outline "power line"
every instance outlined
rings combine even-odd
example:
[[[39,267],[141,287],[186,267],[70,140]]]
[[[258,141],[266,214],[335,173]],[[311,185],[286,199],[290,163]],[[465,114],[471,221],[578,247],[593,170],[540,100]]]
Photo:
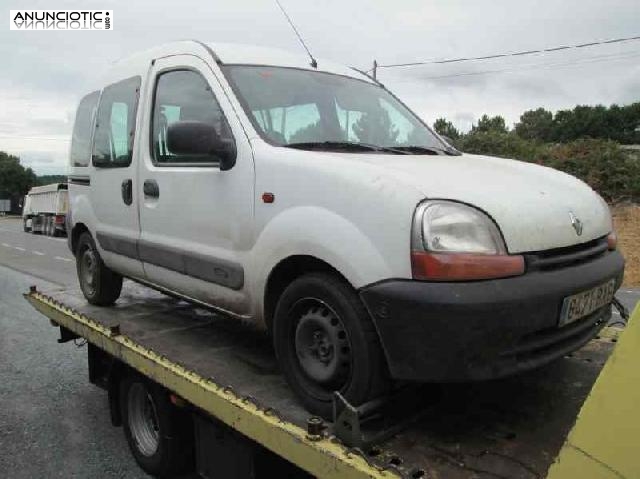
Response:
[[[313,56],[293,22],[279,1],[280,0],[275,0],[275,4],[276,3],[290,25],[298,39],[301,44],[306,51],[311,60],[311,65],[313,68],[317,68],[317,61]]]
[[[634,52],[626,54],[605,55],[571,61],[554,63],[540,63],[524,65],[502,69],[487,70],[472,72],[466,72],[433,76],[419,78],[422,80],[429,80],[468,76],[472,76],[499,73],[508,73],[521,70],[536,69],[546,69],[560,67],[603,62],[608,61],[624,60],[634,58],[640,57],[640,52]]]
[[[376,68],[385,68],[406,67],[436,64],[443,64],[458,63],[472,61],[481,61],[507,57],[518,57],[537,54],[551,53],[564,50],[588,48],[595,46],[635,41],[640,40],[640,35],[636,36],[617,38],[608,40],[591,42],[571,45],[565,45],[548,48],[511,52],[500,53],[473,57],[464,57],[444,59],[437,59],[422,61],[401,63],[389,64],[376,64],[374,61],[374,68],[367,72],[375,71]]]

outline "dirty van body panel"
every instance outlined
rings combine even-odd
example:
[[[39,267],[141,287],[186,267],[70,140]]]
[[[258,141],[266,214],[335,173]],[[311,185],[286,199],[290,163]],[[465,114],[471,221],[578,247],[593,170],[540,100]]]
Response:
[[[139,159],[138,150],[140,136],[137,126],[141,120],[142,110],[138,102],[145,86],[142,74],[137,74],[116,79],[106,84],[101,94],[96,115],[90,171],[90,188],[78,186],[87,197],[85,206],[76,210],[76,205],[71,205],[74,210],[74,221],[86,223],[93,235],[103,261],[110,268],[124,275],[139,278],[144,278],[142,264],[137,257],[136,246],[140,236],[140,226],[138,214],[138,193],[134,180]]]
[[[245,287],[245,264],[252,234],[254,183],[253,158],[250,144],[219,81],[212,60],[185,54],[155,59],[148,76],[149,88],[143,101],[145,114],[141,128],[141,157],[136,181],[140,197],[141,237],[138,246],[139,257],[143,263],[146,280],[193,299],[207,303],[241,316],[250,316],[249,295]],[[173,122],[195,119],[221,125],[219,131],[233,139],[237,152],[235,165],[229,171],[222,171],[215,157],[193,159],[170,154],[166,146],[166,127]]]
[[[572,176],[550,168],[520,161],[478,155],[464,154],[460,156],[402,156],[358,155],[358,160],[383,167],[401,182],[419,189],[423,192],[426,198],[439,199],[448,199],[471,205],[485,212],[495,221],[502,233],[509,254],[549,250],[588,242],[608,234],[612,228],[608,207],[589,186]],[[572,215],[581,221],[582,228],[579,235],[572,225]]]
[[[411,278],[409,243],[413,208],[423,197],[414,187],[398,188],[398,182],[384,173],[383,168],[368,168],[359,162],[351,161],[349,155],[340,155],[329,152],[317,152],[315,158],[310,158],[302,151],[285,148],[274,148],[260,139],[253,139],[256,168],[256,192],[272,191],[276,200],[270,204],[257,201],[255,219],[256,241],[253,252],[255,269],[253,274],[247,274],[247,280],[253,283],[255,310],[262,311],[265,286],[271,272],[283,259],[298,255],[307,255],[328,263],[356,289],[383,279],[395,277]],[[404,209],[407,214],[397,214]]]
[[[612,312],[609,304],[574,322],[559,327],[559,322],[564,298],[612,281],[616,291],[621,285],[625,262],[618,251],[608,251],[596,257],[575,265],[544,271],[531,271],[519,277],[471,282],[430,282],[399,280],[388,280],[361,289],[360,294],[372,317],[381,338],[392,376],[400,379],[434,382],[443,382],[493,379],[538,367],[579,348],[595,337],[608,321]]]
[[[311,396],[328,397],[336,390],[351,391],[350,401],[361,403],[385,393],[391,378],[420,381],[466,381],[499,377],[536,367],[585,345],[608,320],[610,294],[620,286],[624,263],[613,244],[611,219],[606,204],[587,185],[568,175],[538,165],[481,156],[457,154],[373,80],[354,71],[322,62],[318,71],[299,59],[252,47],[208,46],[184,41],[145,52],[115,67],[103,86],[97,114],[89,186],[73,186],[73,222],[84,224],[95,239],[106,266],[163,292],[223,311],[275,331],[275,349],[285,374],[294,371],[301,355],[320,349],[304,344],[304,323],[331,326],[336,342],[326,349],[344,356],[345,361],[329,359],[350,371],[306,387],[292,374],[286,374],[293,388],[314,413],[328,410]],[[565,326],[558,327],[565,299],[592,289],[598,296],[598,308]],[[337,322],[310,309],[305,282],[313,275],[324,274],[325,296],[312,301],[339,304]],[[395,135],[377,134],[367,121],[394,116],[403,120]],[[480,274],[454,277],[450,264],[471,258],[486,267]],[[445,263],[444,273],[415,269],[417,256]],[[135,95],[117,96],[110,88],[140,78]],[[571,248],[570,261],[560,264],[544,255]],[[485,265],[502,259],[519,267],[500,271]],[[111,157],[112,164],[100,164],[100,157]],[[344,318],[350,318],[349,328],[341,330]],[[129,162],[121,152],[128,145]],[[364,363],[375,367],[355,369]]]

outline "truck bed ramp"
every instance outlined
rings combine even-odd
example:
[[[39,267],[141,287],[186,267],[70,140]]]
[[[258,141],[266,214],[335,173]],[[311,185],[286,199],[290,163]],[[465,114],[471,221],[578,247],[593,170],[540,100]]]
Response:
[[[297,402],[280,373],[267,335],[237,321],[127,281],[120,299],[113,308],[102,308],[89,305],[79,291],[73,290],[44,294],[33,289],[24,297],[53,323],[79,336],[169,389],[189,403],[317,477],[348,478],[544,478],[574,424],[582,405],[613,347],[618,330],[609,328],[581,350],[537,371],[506,379],[472,384],[437,386],[406,386],[401,394],[413,396],[410,420],[391,428],[393,434],[373,434],[380,442],[359,441],[344,436],[344,429],[328,423],[321,428]],[[403,403],[390,398],[379,410],[378,419],[403,417]]]

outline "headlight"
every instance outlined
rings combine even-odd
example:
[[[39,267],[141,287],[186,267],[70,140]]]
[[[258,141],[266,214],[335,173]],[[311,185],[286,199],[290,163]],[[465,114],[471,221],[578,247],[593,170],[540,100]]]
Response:
[[[523,255],[508,255],[501,234],[494,222],[485,214],[476,208],[457,202],[441,200],[423,202],[416,210],[413,225],[411,262],[414,279],[438,281],[455,281],[499,278],[523,274],[525,269]]]
[[[506,249],[499,231],[491,219],[479,210],[460,203],[441,201],[435,201],[425,203],[422,216],[422,244],[426,250],[436,252],[449,252],[491,254],[506,254]]]

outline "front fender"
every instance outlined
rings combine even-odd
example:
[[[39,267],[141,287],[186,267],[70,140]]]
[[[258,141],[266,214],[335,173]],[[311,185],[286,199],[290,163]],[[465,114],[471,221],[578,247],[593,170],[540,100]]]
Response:
[[[306,255],[315,257],[329,264],[343,275],[355,289],[392,276],[392,267],[370,238],[354,224],[346,219],[324,208],[313,206],[304,206],[287,209],[271,219],[265,226],[258,237],[253,252],[253,261],[255,274],[251,275],[256,312],[262,312],[265,288],[269,275],[275,266],[283,260],[293,255]]]

